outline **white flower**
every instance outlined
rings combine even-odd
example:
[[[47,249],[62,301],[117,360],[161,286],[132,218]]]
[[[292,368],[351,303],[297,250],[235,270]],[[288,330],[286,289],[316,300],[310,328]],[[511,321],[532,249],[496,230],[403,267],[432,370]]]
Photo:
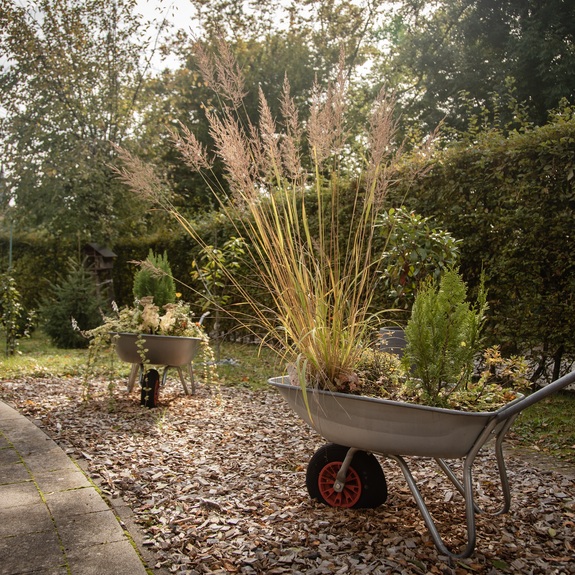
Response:
[[[160,321],[159,311],[157,306],[150,302],[143,302],[144,298],[143,298],[141,303],[145,304],[142,311],[141,322],[141,328],[143,332],[151,333],[155,333],[159,327]]]

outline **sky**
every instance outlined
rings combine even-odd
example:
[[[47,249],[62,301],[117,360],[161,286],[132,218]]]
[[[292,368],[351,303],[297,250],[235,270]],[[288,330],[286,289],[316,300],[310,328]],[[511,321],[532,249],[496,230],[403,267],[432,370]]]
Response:
[[[196,12],[192,4],[189,0],[138,0],[138,9],[145,18],[154,21],[159,21],[166,19],[171,22],[177,27],[188,31],[193,25]]]
[[[137,5],[137,10],[141,13],[145,20],[152,22],[152,29],[156,29],[164,19],[171,23],[177,29],[181,29],[188,33],[192,33],[197,29],[196,22],[196,11],[192,4],[189,0],[138,0]],[[157,72],[167,67],[174,68],[178,67],[179,61],[174,57],[163,61],[159,56],[151,61],[153,71]]]

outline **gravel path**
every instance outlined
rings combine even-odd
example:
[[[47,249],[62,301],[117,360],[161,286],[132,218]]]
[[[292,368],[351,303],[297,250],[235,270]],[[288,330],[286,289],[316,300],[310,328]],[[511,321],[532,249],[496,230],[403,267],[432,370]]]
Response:
[[[390,494],[387,503],[375,510],[341,510],[320,505],[309,498],[304,484],[307,461],[324,440],[297,418],[274,390],[256,392],[241,388],[200,386],[196,396],[186,398],[174,380],[161,391],[161,407],[151,410],[140,407],[137,392],[127,397],[120,381],[111,392],[106,381],[92,382],[93,396],[90,401],[82,401],[83,387],[77,378],[0,380],[0,398],[31,418],[85,467],[110,499],[123,499],[133,511],[143,534],[143,544],[153,553],[153,565],[161,573],[331,574],[335,573],[460,574],[468,573],[575,574],[575,474],[537,468],[523,455],[511,453],[507,465],[513,496],[511,512],[501,517],[477,516],[477,549],[469,560],[451,561],[437,553],[400,470],[392,461],[381,458]],[[463,542],[465,529],[463,501],[432,461],[411,459],[412,470],[447,543],[453,547]],[[498,482],[493,458],[486,454],[476,463],[477,503],[488,506],[497,492]]]

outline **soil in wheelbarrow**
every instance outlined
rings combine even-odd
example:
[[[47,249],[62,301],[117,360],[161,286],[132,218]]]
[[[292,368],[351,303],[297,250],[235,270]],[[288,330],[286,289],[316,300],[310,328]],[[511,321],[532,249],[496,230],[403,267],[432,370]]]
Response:
[[[168,382],[155,409],[141,408],[136,391],[126,398],[122,382],[110,393],[108,381],[95,382],[93,400],[83,403],[81,380],[71,379],[23,379],[0,382],[0,397],[34,420],[87,469],[111,501],[126,503],[135,515],[141,545],[155,574],[238,573],[318,573],[449,573],[516,573],[575,574],[575,484],[573,475],[526,458],[523,452],[511,450],[508,464],[513,500],[511,514],[500,517],[478,516],[476,553],[470,558],[456,563],[438,555],[399,470],[390,462],[382,460],[390,494],[387,503],[374,510],[333,509],[311,501],[305,487],[306,466],[315,450],[325,442],[296,417],[273,389],[255,392],[240,388],[210,388],[200,385],[196,396],[183,396],[178,382]],[[464,539],[463,501],[433,464],[421,459],[411,466],[442,532],[453,547]],[[487,456],[476,463],[477,500],[480,505],[490,502],[498,484],[494,461]]]

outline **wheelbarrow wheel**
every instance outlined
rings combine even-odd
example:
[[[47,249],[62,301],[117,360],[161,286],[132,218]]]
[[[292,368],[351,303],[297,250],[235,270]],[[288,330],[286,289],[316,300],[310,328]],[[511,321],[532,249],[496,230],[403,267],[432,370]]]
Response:
[[[160,378],[159,371],[150,368],[142,378],[141,383],[141,392],[140,405],[150,408],[155,408],[158,404],[159,400]]]
[[[355,453],[348,471],[344,487],[341,492],[335,491],[334,484],[338,472],[350,448],[335,444],[327,444],[318,449],[309,462],[306,475],[306,485],[311,498],[333,507],[354,508],[376,508],[387,500],[387,486],[383,471],[376,457],[372,454],[361,451]]]

